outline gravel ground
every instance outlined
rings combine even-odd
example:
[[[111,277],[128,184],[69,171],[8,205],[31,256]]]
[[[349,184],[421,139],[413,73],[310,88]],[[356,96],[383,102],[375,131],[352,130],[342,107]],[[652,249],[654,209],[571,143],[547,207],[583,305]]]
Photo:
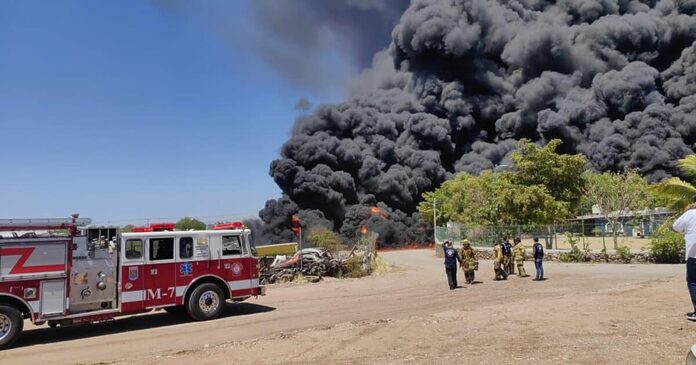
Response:
[[[161,312],[119,319],[110,323],[53,329],[32,327],[27,321],[26,331],[16,348],[0,352],[0,364],[171,364],[177,362],[201,364],[239,363],[270,364],[589,364],[681,364],[690,346],[696,342],[696,323],[687,322],[683,314],[690,309],[682,265],[642,265],[545,263],[548,280],[539,282],[513,276],[507,281],[492,282],[492,263],[484,260],[476,277],[481,283],[449,291],[441,260],[434,257],[432,250],[383,252],[383,257],[396,268],[387,273],[363,279],[328,280],[315,284],[291,284],[270,286],[266,297],[227,307],[223,318],[209,322],[193,323]],[[533,273],[533,263],[526,262],[527,273]]]

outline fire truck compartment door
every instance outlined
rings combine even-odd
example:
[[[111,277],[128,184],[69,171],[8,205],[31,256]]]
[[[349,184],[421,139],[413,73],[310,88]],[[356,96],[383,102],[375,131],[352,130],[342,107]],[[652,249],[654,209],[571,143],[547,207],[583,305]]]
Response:
[[[41,316],[61,315],[64,313],[66,302],[66,286],[65,280],[50,280],[50,281],[41,281],[40,308]]]
[[[143,275],[145,279],[145,308],[176,304],[176,281],[177,267],[174,257],[174,245],[175,239],[171,237],[148,238],[147,264],[144,268]]]
[[[250,275],[251,271],[251,262],[249,248],[242,235],[234,234],[221,234],[222,252],[222,256],[220,262],[220,267],[217,272],[217,275],[224,278],[227,282],[230,288],[232,297],[250,296],[252,283]]]

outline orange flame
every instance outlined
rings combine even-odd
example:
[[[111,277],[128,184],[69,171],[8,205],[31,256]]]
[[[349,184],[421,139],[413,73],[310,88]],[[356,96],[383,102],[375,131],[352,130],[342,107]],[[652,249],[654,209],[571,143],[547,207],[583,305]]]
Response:
[[[371,214],[372,216],[376,216],[376,215],[383,219],[387,219],[388,218],[388,214],[384,212],[378,207],[372,207],[370,208]]]

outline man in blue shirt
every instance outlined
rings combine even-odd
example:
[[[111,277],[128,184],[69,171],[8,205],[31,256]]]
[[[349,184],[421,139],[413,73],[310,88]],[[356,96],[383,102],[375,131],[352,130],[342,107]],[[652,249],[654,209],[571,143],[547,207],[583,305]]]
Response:
[[[504,257],[504,269],[508,275],[514,274],[513,258],[512,249],[512,245],[509,240],[509,238],[505,237],[504,242],[502,246]]]
[[[454,290],[457,286],[457,265],[458,261],[461,265],[461,259],[457,251],[452,247],[452,243],[450,241],[446,241],[443,246],[444,254],[444,261],[445,269],[447,276],[450,290]]]
[[[536,277],[534,280],[538,281],[543,280],[544,271],[543,270],[543,263],[544,251],[543,246],[539,242],[539,238],[534,236],[533,253],[534,260],[536,271]]]

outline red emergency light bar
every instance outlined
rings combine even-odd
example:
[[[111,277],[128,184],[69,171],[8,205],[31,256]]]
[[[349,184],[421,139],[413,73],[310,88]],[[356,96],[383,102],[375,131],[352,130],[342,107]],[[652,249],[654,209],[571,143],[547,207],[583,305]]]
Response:
[[[239,229],[243,228],[243,223],[238,221],[236,222],[221,223],[213,225],[213,230],[220,230],[235,229]]]
[[[134,227],[131,232],[137,232],[139,233],[144,232],[148,232],[169,231],[174,230],[176,225],[173,223],[153,223],[148,226],[140,227]]]
[[[158,231],[173,230],[175,229],[176,225],[175,223],[152,223],[154,224],[150,224],[150,228],[154,231]]]

